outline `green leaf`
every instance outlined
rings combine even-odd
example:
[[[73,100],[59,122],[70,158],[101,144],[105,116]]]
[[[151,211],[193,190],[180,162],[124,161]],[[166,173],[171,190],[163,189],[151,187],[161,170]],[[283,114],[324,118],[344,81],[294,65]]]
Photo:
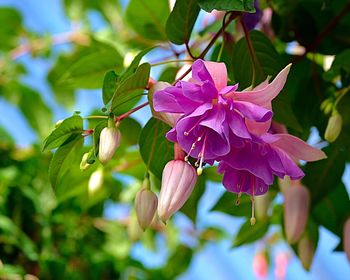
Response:
[[[33,90],[29,88],[24,86],[20,86],[20,91],[21,91],[19,103],[18,105],[31,127],[37,132],[40,137],[46,137],[49,132],[50,132],[52,123],[52,113],[48,107],[41,98],[40,94]]]
[[[138,144],[139,139],[141,131],[141,127],[140,123],[135,120],[135,119],[128,117],[121,122],[119,128],[120,131],[122,136],[121,139],[121,145],[129,146]]]
[[[135,98],[139,97],[143,94],[145,86],[147,86],[150,73],[150,63],[144,63],[138,67],[135,73],[130,76],[121,83],[117,89],[112,99],[112,110],[115,114],[118,107],[127,105],[128,102],[132,102]]]
[[[80,116],[76,115],[73,116],[66,119],[47,137],[44,142],[43,151],[50,149],[56,148],[58,147],[67,141],[72,136],[81,134],[83,131],[83,120]]]
[[[189,41],[193,27],[198,16],[200,9],[197,4],[197,0],[177,0],[173,9],[166,23],[166,33],[168,38],[172,43],[180,45],[185,43]]]
[[[234,216],[245,216],[247,217],[251,215],[251,200],[249,196],[247,195],[242,195],[239,199],[239,205],[236,205],[237,197],[237,195],[235,195],[229,192],[225,192],[215,205],[213,207],[210,211],[219,211]]]
[[[3,245],[13,244],[19,248],[25,255],[29,260],[34,261],[38,259],[37,249],[34,242],[10,219],[6,216],[0,215],[0,236]]]
[[[166,0],[131,0],[126,10],[126,18],[128,22],[131,26],[138,34],[147,39],[164,41],[166,40],[166,36],[164,27],[169,14],[169,2]]]
[[[324,75],[325,80],[330,81],[331,81],[338,76],[340,76],[342,70],[350,74],[350,50],[346,50],[336,55],[331,67]]]
[[[255,11],[254,4],[254,0],[198,0],[198,3],[202,9],[208,12],[210,12],[215,9],[215,10],[232,11],[238,11],[254,13]]]
[[[350,203],[349,196],[344,184],[341,181],[336,187],[331,189],[331,192],[315,205],[312,210],[312,216],[317,223],[323,226],[332,232],[342,238],[343,230],[343,224],[346,219],[350,214]]]
[[[241,227],[233,242],[233,247],[237,247],[246,244],[251,243],[263,237],[266,233],[268,229],[269,225],[266,221],[257,221],[255,225],[253,227],[250,223],[250,222],[249,218]]]
[[[5,7],[1,7],[0,10],[0,22],[5,23],[7,24],[2,24],[2,28],[0,30],[0,43],[1,41],[0,48],[2,50],[9,50],[17,46],[18,46],[19,34],[22,28],[21,23],[22,25],[22,18],[20,13],[16,10],[11,8]]]
[[[68,68],[57,82],[58,86],[61,85],[66,87],[77,88],[85,88],[92,89],[101,87],[103,83],[103,78],[106,72],[113,69],[119,70],[123,63],[123,58],[115,48],[105,44],[105,47],[98,50],[85,56],[81,57]]]
[[[162,81],[166,82],[171,83],[175,80],[176,75],[179,69],[178,67],[168,67],[161,73],[159,78],[158,81]]]
[[[79,135],[71,135],[71,137],[57,149],[51,160],[48,173],[51,184],[55,188],[61,178],[68,170],[74,162],[74,160],[77,156],[78,151],[82,148],[83,142],[83,136]]]
[[[102,93],[103,102],[106,106],[112,98],[117,87],[117,83],[118,75],[114,72],[116,71],[110,70],[112,71],[109,71],[105,74],[103,82]]]
[[[274,46],[268,38],[261,32],[254,30],[250,32],[250,36],[255,53],[257,58],[256,73],[256,78],[255,85],[265,80],[269,76],[275,76],[283,67],[281,62],[281,58],[277,52]],[[253,63],[250,56],[245,37],[243,37],[234,45],[233,54],[232,61],[233,59],[233,69],[234,75],[236,82],[239,82],[241,89],[247,88],[252,84],[253,72]]]
[[[340,148],[332,144],[323,150],[329,158],[315,162],[311,162],[307,164],[304,170],[306,175],[303,180],[303,182],[308,188],[311,192],[312,204],[314,205],[328,195],[331,190],[331,186],[338,186],[341,182],[343,173],[345,169],[346,155]]]
[[[133,60],[129,66],[125,71],[125,72],[121,74],[119,80],[118,78],[118,82],[122,82],[123,81],[132,75],[136,71],[139,66],[141,59],[148,53],[156,47],[151,47],[146,49],[145,49],[138,53]]]
[[[139,138],[140,152],[143,160],[150,171],[157,177],[161,179],[163,169],[167,162],[173,159],[174,150],[173,149],[173,143],[169,142],[165,137],[165,135],[170,129],[170,127],[164,123],[156,119],[151,118],[145,126],[141,132],[140,139]]]

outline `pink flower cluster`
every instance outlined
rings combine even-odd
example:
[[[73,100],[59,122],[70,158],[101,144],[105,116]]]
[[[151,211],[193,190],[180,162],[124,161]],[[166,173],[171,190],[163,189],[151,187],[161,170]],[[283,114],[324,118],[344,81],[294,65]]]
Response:
[[[297,164],[297,160],[314,161],[327,157],[322,151],[312,147],[300,139],[287,133],[275,134],[269,132],[273,115],[271,102],[281,91],[286,81],[291,65],[286,66],[275,78],[271,83],[267,80],[251,90],[238,91],[238,84],[228,86],[227,70],[224,63],[208,62],[199,59],[192,64],[192,77],[187,81],[178,81],[175,86],[169,85],[157,90],[154,94],[153,101],[154,111],[166,114],[176,114],[177,118],[172,129],[166,134],[169,140],[176,143],[187,153],[186,160],[190,157],[197,159],[196,165],[198,175],[202,174],[204,163],[211,165],[218,161],[218,172],[223,173],[223,184],[228,191],[240,194],[247,193],[252,197],[266,193],[269,185],[273,183],[275,175],[281,178],[288,176],[294,180],[302,178],[304,174]]]

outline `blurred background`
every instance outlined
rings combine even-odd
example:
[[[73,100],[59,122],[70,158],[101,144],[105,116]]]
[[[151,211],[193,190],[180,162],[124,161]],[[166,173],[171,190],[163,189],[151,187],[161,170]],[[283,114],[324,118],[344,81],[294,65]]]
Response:
[[[267,232],[257,238],[242,241],[242,245],[232,249],[232,242],[245,220],[244,215],[235,214],[231,215],[212,210],[225,192],[223,186],[214,179],[207,182],[202,196],[198,197],[198,206],[195,215],[196,225],[185,213],[177,213],[166,229],[148,230],[143,234],[132,228],[132,199],[139,188],[143,169],[137,165],[130,170],[124,170],[121,165],[133,159],[138,160],[135,150],[129,153],[113,167],[103,171],[98,167],[82,174],[77,166],[65,180],[65,187],[53,190],[46,175],[52,153],[41,153],[43,140],[52,130],[56,122],[80,111],[84,115],[93,114],[104,106],[101,95],[101,70],[93,64],[99,57],[99,52],[110,52],[111,59],[116,59],[127,65],[135,54],[149,43],[133,31],[133,26],[124,22],[123,16],[129,1],[10,0],[0,0],[0,204],[0,279],[84,279],[292,279],[350,279],[350,266],[343,252],[334,251],[340,241],[339,237],[323,226],[319,227],[319,240],[310,271],[306,271],[290,246],[283,241],[279,223],[272,223]],[[127,137],[130,144],[136,145],[141,128],[151,116],[149,108],[145,108],[134,114],[131,123],[136,130]],[[104,172],[103,188],[92,199],[89,193],[89,181],[94,172]],[[143,59],[154,64],[173,54],[172,50],[161,46]],[[206,27],[215,28],[215,18],[201,11],[195,27],[197,32]],[[155,80],[166,71],[171,77],[179,68],[152,67],[151,75]],[[65,71],[76,61],[82,62],[78,71],[72,70],[64,83],[60,82]],[[350,169],[347,164],[341,179],[350,193]],[[319,143],[323,141],[315,127],[308,138],[310,143]],[[276,47],[295,50],[295,43],[285,44],[278,42]],[[278,194],[274,201],[280,204],[284,199]],[[173,46],[178,53],[184,48]],[[112,53],[116,50],[120,57]]]

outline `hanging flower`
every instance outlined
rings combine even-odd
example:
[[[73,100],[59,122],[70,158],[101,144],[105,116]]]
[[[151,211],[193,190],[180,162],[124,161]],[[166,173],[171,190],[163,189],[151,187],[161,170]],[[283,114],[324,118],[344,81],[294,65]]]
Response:
[[[270,120],[272,116],[271,110],[265,108],[243,100],[237,100],[228,94],[236,91],[239,85],[227,86],[227,71],[224,63],[206,62],[202,60],[196,60],[192,66],[192,78],[187,81],[179,81],[175,86],[171,86],[155,92],[153,102],[155,111],[182,114],[182,116],[177,122],[174,128],[167,134],[167,138],[171,141],[179,143],[182,148],[191,156],[198,159],[199,170],[201,170],[204,161],[211,163],[216,159],[229,153],[231,145],[240,145],[241,139],[250,139],[251,137],[245,124],[245,119],[249,119],[254,122],[266,122]],[[233,135],[238,137],[231,137]]]

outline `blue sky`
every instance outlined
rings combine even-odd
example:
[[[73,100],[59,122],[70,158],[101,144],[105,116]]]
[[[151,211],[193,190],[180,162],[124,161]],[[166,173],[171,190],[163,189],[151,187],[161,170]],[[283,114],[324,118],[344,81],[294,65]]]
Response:
[[[186,273],[178,278],[182,280],[199,279],[208,280],[216,279],[220,280],[231,279],[255,279],[252,270],[252,261],[254,254],[261,244],[248,245],[234,250],[230,250],[230,241],[210,242],[196,254]],[[300,263],[296,258],[292,258],[288,268],[287,279],[292,279],[343,280],[345,275],[350,275],[350,267],[343,253],[332,253],[333,248],[339,243],[339,239],[323,228],[320,232],[320,241],[310,273],[306,273],[302,268]],[[31,30],[43,35],[49,33],[62,33],[70,30],[70,23],[65,16],[60,0],[47,1],[43,0],[0,0],[0,5],[8,5],[16,8],[22,13],[25,25]],[[38,90],[54,111],[54,120],[58,120],[66,117],[71,114],[56,104],[49,86],[45,81],[47,72],[54,62],[27,56],[23,56],[18,60],[29,68],[29,73],[23,77],[23,82]],[[218,225],[224,228],[234,237],[242,221],[216,213],[209,213],[210,208],[224,191],[222,186],[215,184],[208,186],[199,209],[199,227],[211,225]],[[26,146],[38,140],[35,134],[28,126],[25,120],[17,109],[0,98],[0,124],[6,128],[14,137],[18,145]],[[79,90],[77,94],[77,100],[74,110],[86,112],[97,105],[102,107],[101,90],[89,91]],[[136,245],[132,252],[133,256],[141,260],[148,266],[152,266],[163,263],[166,252],[150,253],[140,245]],[[96,14],[92,12],[90,19],[97,30],[105,25]],[[350,168],[347,168],[344,180],[349,191],[350,181]],[[175,221],[181,225],[189,224],[183,216],[178,215]],[[148,108],[138,113],[137,118],[144,122]],[[282,243],[274,249],[280,251],[290,250]],[[56,53],[64,50],[68,46],[59,46],[54,48]],[[274,279],[272,272],[268,279]],[[113,211],[107,214],[113,217]],[[160,239],[160,244],[165,241]]]

